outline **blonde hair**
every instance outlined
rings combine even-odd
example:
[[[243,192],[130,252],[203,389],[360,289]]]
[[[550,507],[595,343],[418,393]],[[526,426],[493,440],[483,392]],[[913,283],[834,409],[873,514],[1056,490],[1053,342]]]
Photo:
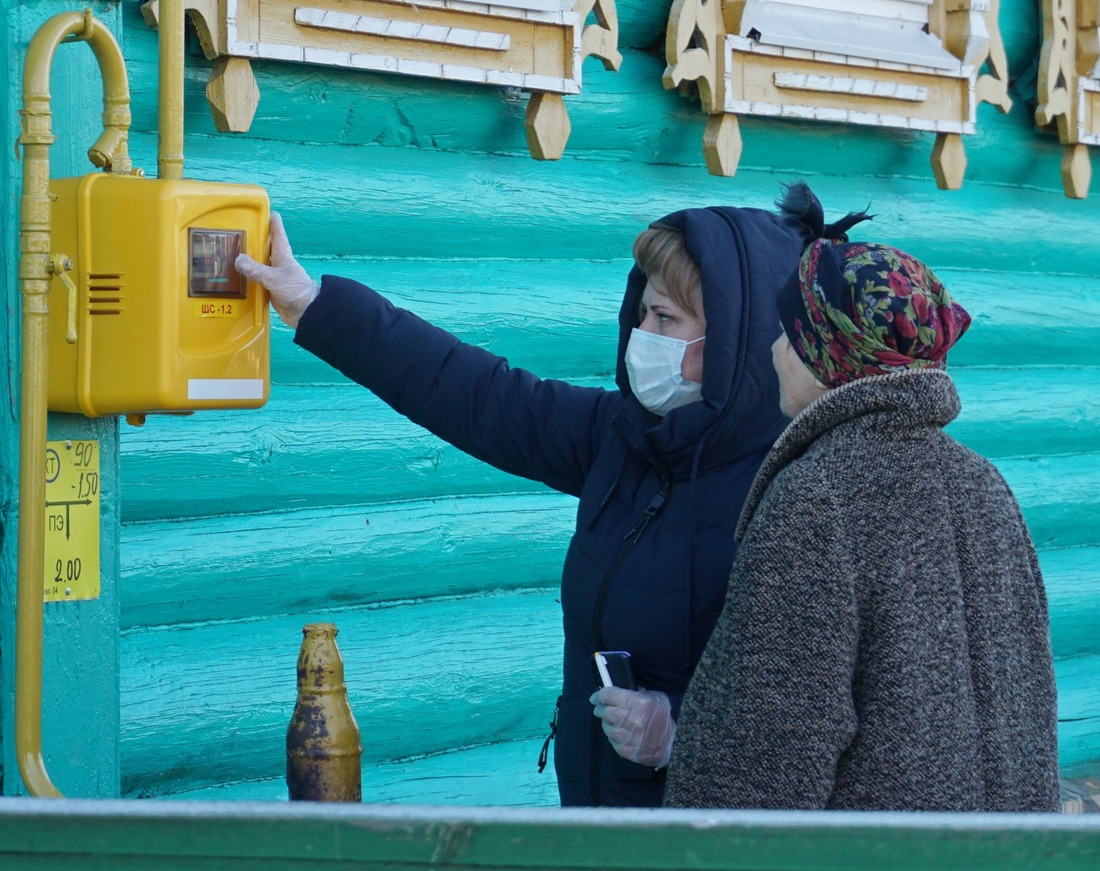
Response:
[[[678,305],[696,317],[702,317],[702,295],[700,274],[698,265],[687,249],[683,233],[666,227],[656,226],[648,228],[638,235],[633,246],[633,254],[637,267],[650,278],[656,278],[664,292]]]

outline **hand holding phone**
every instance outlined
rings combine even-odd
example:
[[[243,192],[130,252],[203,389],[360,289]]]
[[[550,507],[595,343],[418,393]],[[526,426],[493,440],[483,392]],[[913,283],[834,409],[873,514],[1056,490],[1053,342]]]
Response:
[[[613,686],[633,690],[637,688],[634,676],[629,652],[623,651],[597,651],[593,656],[592,664],[595,681],[597,688]]]

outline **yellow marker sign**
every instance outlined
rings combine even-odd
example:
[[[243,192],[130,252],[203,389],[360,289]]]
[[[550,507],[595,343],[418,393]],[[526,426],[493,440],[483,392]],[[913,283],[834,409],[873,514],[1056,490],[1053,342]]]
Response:
[[[47,441],[45,464],[46,486],[45,519],[45,556],[44,601],[82,600],[98,598],[100,593],[100,525],[99,446],[96,440]]]

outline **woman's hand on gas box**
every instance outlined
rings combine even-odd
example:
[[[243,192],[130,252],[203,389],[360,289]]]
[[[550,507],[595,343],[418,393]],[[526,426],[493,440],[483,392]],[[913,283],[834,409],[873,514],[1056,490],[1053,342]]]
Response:
[[[295,259],[279,213],[274,210],[271,214],[270,242],[271,246],[270,265],[260,264],[244,253],[238,255],[235,261],[236,270],[247,279],[260,283],[267,289],[273,306],[285,324],[295,329],[303,313],[319,292],[319,284],[311,278]]]
[[[602,720],[602,729],[619,755],[633,762],[655,768],[662,768],[669,762],[676,724],[671,714],[671,704],[667,695],[661,692],[641,690],[631,690],[615,687],[604,687],[593,694],[589,700],[594,706],[594,715]]]

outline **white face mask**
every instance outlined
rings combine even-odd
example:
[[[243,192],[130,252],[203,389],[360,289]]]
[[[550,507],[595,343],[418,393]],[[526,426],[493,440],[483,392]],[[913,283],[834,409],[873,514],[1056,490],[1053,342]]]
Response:
[[[642,405],[655,414],[663,416],[673,409],[701,399],[701,384],[684,380],[682,373],[682,363],[687,346],[703,341],[705,337],[689,341],[672,338],[634,328],[631,334],[625,354],[625,363],[631,389]]]

